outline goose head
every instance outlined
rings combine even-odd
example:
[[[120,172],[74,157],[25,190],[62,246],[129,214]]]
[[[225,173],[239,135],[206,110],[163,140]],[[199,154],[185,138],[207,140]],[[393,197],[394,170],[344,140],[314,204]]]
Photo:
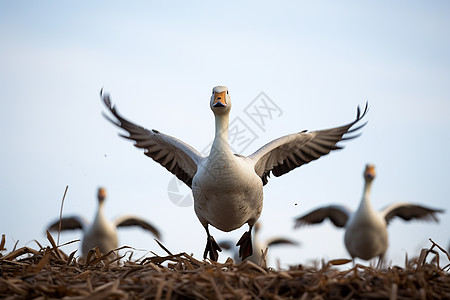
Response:
[[[98,190],[98,195],[97,195],[99,203],[100,204],[102,204],[104,201],[106,197],[106,192],[105,188],[100,187]]]
[[[375,179],[376,175],[375,169],[375,165],[371,164],[367,164],[364,173],[364,178],[366,182],[370,183]]]
[[[223,86],[217,86],[213,88],[212,93],[210,104],[211,109],[215,115],[220,115],[227,114],[230,112],[231,106],[231,102],[227,87]]]

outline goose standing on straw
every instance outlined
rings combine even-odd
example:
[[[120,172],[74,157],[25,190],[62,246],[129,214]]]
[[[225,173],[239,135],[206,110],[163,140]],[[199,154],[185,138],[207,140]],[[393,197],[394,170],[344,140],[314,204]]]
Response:
[[[112,222],[105,217],[103,213],[103,207],[106,196],[106,190],[103,188],[99,188],[97,196],[98,202],[98,208],[93,223],[89,224],[85,219],[79,216],[66,217],[61,219],[61,230],[71,230],[80,229],[84,231],[82,242],[82,257],[85,257],[90,250],[97,247],[102,254],[105,254],[111,250],[116,249],[118,246],[117,227],[138,226],[152,233],[159,239],[160,235],[159,231],[152,225],[146,221],[136,216],[130,215],[125,215],[118,218]],[[48,231],[58,231],[60,222],[59,220],[58,220],[48,226]]]
[[[383,259],[388,247],[388,239],[387,226],[393,218],[398,217],[408,221],[414,219],[438,221],[435,213],[442,213],[444,210],[428,208],[424,206],[407,203],[396,203],[388,206],[384,209],[380,211],[376,211],[372,206],[370,199],[370,194],[373,181],[375,178],[375,166],[368,164],[365,169],[364,174],[365,185],[364,186],[363,196],[358,209],[355,213],[343,206],[339,205],[330,205],[319,208],[295,220],[295,229],[303,225],[321,223],[328,217],[334,225],[341,228],[346,228],[344,241],[347,249],[353,260],[357,257],[365,260],[369,260],[375,257],[379,257],[378,266],[381,266]]]
[[[108,94],[100,93],[105,105],[114,116],[114,120],[106,117],[115,125],[127,131],[129,135],[123,137],[135,141],[135,146],[145,150],[145,154],[162,165],[192,189],[194,200],[194,209],[198,218],[206,231],[207,241],[203,257],[209,256],[212,260],[217,261],[218,253],[221,249],[215,240],[210,234],[208,226],[211,225],[222,231],[228,232],[239,228],[247,222],[249,230],[245,232],[238,242],[240,258],[244,259],[253,253],[251,235],[252,228],[260,216],[263,204],[263,187],[267,182],[271,172],[276,176],[280,176],[300,166],[327,154],[332,150],[342,149],[336,145],[339,141],[353,138],[358,135],[343,137],[344,135],[358,130],[365,125],[351,129],[367,113],[367,104],[362,115],[358,107],[356,120],[346,125],[330,129],[310,132],[304,131],[279,138],[267,144],[248,157],[232,153],[228,141],[229,116],[231,108],[231,101],[227,87],[223,86],[215,86],[210,101],[210,107],[215,117],[215,135],[209,156],[205,157],[189,145],[175,138],[155,130],[148,130],[129,121],[120,115],[116,108],[112,105]]]

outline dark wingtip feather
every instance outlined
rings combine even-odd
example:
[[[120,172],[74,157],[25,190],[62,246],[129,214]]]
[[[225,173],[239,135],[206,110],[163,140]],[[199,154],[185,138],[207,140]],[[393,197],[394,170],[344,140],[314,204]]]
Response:
[[[362,133],[359,133],[349,136],[342,137],[340,141],[342,141],[354,139],[362,135]]]
[[[355,128],[353,128],[350,130],[346,132],[346,134],[354,132],[359,130],[365,126],[367,125],[368,121],[365,122],[359,126]]]
[[[115,125],[119,127],[120,127],[120,123],[117,122],[119,121],[116,121],[109,117],[107,114],[102,111],[102,116],[110,122]]]
[[[361,115],[361,110],[359,105],[358,104],[357,110],[357,114],[356,118],[355,123],[360,120],[365,116],[369,109],[368,102],[367,100],[366,102],[363,113]]]
[[[295,220],[294,229],[298,229],[305,226],[310,225],[312,225],[308,222],[307,222],[300,218],[296,218]]]
[[[100,96],[103,102],[112,113],[115,113],[115,109],[112,104],[111,102],[109,93],[105,93],[103,87],[102,88],[100,92]]]
[[[351,128],[362,119],[364,118],[364,117],[367,113],[369,109],[368,102],[366,102],[364,110],[361,115],[361,111],[359,106],[358,104],[357,111],[357,115],[355,121],[349,124],[348,131],[343,134],[346,135],[358,131],[362,128],[367,125],[368,121],[367,121],[355,128]],[[352,137],[344,137],[340,140],[347,140],[355,138],[360,136],[361,134],[360,132],[359,134],[351,136]]]

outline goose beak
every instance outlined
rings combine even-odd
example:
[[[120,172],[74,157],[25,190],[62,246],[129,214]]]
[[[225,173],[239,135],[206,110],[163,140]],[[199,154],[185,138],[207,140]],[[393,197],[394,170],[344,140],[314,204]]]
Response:
[[[98,198],[101,202],[102,201],[106,198],[106,190],[103,188],[99,188],[98,191]]]
[[[368,165],[366,168],[365,173],[365,177],[369,179],[374,179],[376,174],[375,170],[375,166],[373,165]]]
[[[223,107],[227,106],[226,97],[226,91],[222,91],[224,92],[215,92],[214,94],[214,98],[213,107]]]

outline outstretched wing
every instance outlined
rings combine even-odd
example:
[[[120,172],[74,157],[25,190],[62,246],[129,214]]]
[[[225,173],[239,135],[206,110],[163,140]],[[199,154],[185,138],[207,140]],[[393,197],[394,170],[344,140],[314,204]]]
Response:
[[[84,218],[77,216],[72,216],[70,217],[65,217],[61,219],[61,231],[68,230],[75,230],[77,229],[86,230],[88,223]],[[59,219],[49,225],[47,229],[49,231],[58,231],[59,229],[60,220]]]
[[[145,230],[150,231],[156,238],[161,239],[161,236],[159,230],[151,224],[149,223],[145,220],[136,216],[130,215],[124,215],[126,216],[122,216],[115,220],[115,223],[117,227],[121,227],[136,226],[140,227]]]
[[[327,218],[337,227],[345,227],[348,219],[351,215],[350,209],[340,205],[331,205],[322,207],[311,212],[299,218],[295,219],[295,223],[294,228],[298,228],[303,225],[307,225],[316,224],[323,222]]]
[[[296,241],[292,240],[288,238],[278,237],[273,237],[275,238],[271,238],[266,241],[267,246],[270,247],[276,245],[296,245],[296,246],[300,244]]]
[[[235,248],[235,246],[233,242],[229,240],[223,240],[225,241],[221,241],[218,243],[221,248],[227,250],[232,250],[230,249]]]
[[[384,208],[381,212],[385,219],[388,224],[394,217],[399,217],[407,221],[415,219],[421,220],[432,221],[438,222],[439,221],[435,213],[443,213],[445,210],[438,209],[434,209],[419,205],[408,203],[395,203]]]
[[[329,129],[310,132],[304,131],[279,138],[267,144],[249,156],[255,163],[255,171],[261,178],[264,185],[268,182],[268,178],[271,172],[278,177],[302,165],[326,155],[332,150],[343,149],[336,144],[341,141],[356,138],[361,134],[343,137],[344,135],[356,132],[366,124],[365,123],[355,129],[350,129],[363,118],[368,110],[367,102],[362,115],[358,106],[356,119],[352,122],[343,126]]]
[[[108,94],[103,94],[103,89],[100,94],[105,105],[114,116],[115,121],[104,114],[107,119],[115,125],[127,131],[129,135],[120,135],[123,137],[135,141],[135,146],[145,150],[144,154],[150,157],[164,167],[191,188],[192,180],[197,170],[197,164],[205,157],[189,145],[175,138],[155,130],[148,130],[127,120],[119,114],[116,108],[112,105]]]

